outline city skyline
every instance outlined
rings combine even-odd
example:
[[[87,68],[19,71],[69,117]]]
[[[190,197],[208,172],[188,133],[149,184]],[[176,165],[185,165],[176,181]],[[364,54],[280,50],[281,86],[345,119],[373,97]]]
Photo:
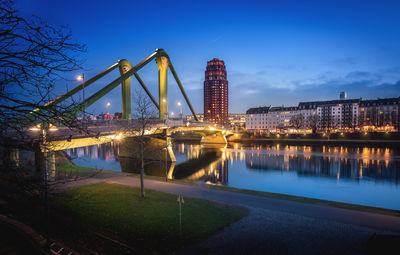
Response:
[[[160,0],[119,2],[102,0],[0,0],[0,153],[0,254],[186,254],[327,254],[395,254],[400,240],[400,35],[400,0],[237,0],[205,1]]]
[[[19,0],[16,4],[24,15],[36,14],[51,23],[68,26],[76,40],[86,43],[88,51],[85,57],[85,77],[90,77],[124,57],[134,64],[156,48],[162,47],[168,51],[192,102],[196,112],[203,112],[202,102],[203,68],[208,59],[217,58],[224,59],[230,76],[230,101],[237,103],[230,105],[229,112],[244,113],[248,108],[266,105],[295,105],[302,101],[336,99],[339,91],[348,91],[348,98],[372,99],[397,96],[400,89],[400,65],[397,60],[400,56],[400,32],[395,29],[400,23],[397,13],[400,8],[400,3],[386,0],[385,5],[377,1],[311,1],[306,4],[295,1],[256,3],[229,2],[187,4],[175,2],[165,4],[161,2],[143,3],[129,3],[120,6],[102,1],[71,2],[37,1]],[[110,112],[120,112],[120,88],[109,94],[87,110],[97,113],[105,112],[106,102],[111,101]],[[183,101],[174,82],[169,78],[170,111],[179,112],[175,102]],[[155,66],[144,69],[141,74],[154,92],[157,86],[157,72]],[[70,73],[68,85],[69,90],[78,84],[74,79],[77,73]],[[88,89],[89,94],[105,85],[104,81]],[[66,91],[66,82],[60,82],[56,92]],[[184,105],[184,114],[189,113],[188,108]],[[147,18],[148,10],[152,10],[152,14]],[[136,82],[133,88],[140,89]]]

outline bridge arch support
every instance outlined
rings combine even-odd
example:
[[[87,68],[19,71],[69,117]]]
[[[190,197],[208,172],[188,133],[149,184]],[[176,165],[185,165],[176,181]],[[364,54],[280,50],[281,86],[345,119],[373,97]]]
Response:
[[[167,77],[168,71],[169,61],[167,57],[159,53],[158,53],[156,58],[156,62],[158,67],[159,91],[159,118],[162,119],[167,119],[168,117],[168,92]]]
[[[153,103],[159,110],[159,118],[164,121],[167,117],[168,111],[168,91],[167,80],[168,70],[170,70],[183,96],[195,119],[198,120],[194,110],[188,98],[168,55],[164,49],[156,49],[153,53],[139,63],[134,66],[128,61],[124,59],[119,61],[95,76],[85,81],[73,89],[49,102],[41,108],[38,108],[29,113],[27,117],[31,119],[37,118],[38,114],[44,112],[52,106],[60,103],[71,97],[80,91],[111,72],[115,69],[118,68],[120,72],[120,76],[79,104],[78,104],[63,114],[63,118],[75,118],[77,114],[83,111],[119,85],[122,84],[122,119],[131,119],[131,76],[134,76],[150,98]],[[138,74],[139,70],[155,59],[158,67],[159,89],[159,102],[158,104]]]
[[[131,108],[131,76],[129,76],[129,77],[122,81],[122,87],[121,85],[122,93],[122,119],[128,119],[128,120],[132,119]],[[121,76],[133,68],[132,64],[128,61],[124,59],[119,61],[119,69]]]

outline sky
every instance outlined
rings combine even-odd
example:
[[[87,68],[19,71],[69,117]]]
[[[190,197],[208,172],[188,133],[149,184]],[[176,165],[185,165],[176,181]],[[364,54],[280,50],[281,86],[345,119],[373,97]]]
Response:
[[[67,81],[58,82],[55,94],[63,92],[79,84],[73,78],[81,72],[87,77],[94,76],[120,59],[126,59],[135,65],[149,55],[158,47],[166,50],[197,113],[203,112],[203,91],[204,73],[207,61],[213,58],[219,58],[225,61],[229,84],[229,113],[244,113],[249,107],[268,106],[294,106],[303,101],[328,100],[339,99],[339,91],[347,91],[348,98],[370,99],[400,96],[400,1],[383,0],[371,1],[366,0],[280,1],[173,1],[128,1],[56,0],[15,0],[17,9],[24,15],[37,15],[50,24],[69,27],[75,41],[86,44],[87,50],[81,57],[85,60],[83,70],[67,75]],[[119,86],[87,110],[96,113],[106,112],[106,102],[111,102],[110,112],[121,112],[121,90]],[[157,66],[154,61],[138,72],[154,96],[158,96]],[[174,80],[169,74],[169,111],[180,112],[176,102],[184,101]],[[87,96],[95,92],[117,77],[119,72],[113,72],[110,76],[87,88]],[[139,84],[133,78],[132,93],[140,90]],[[184,114],[189,114],[189,108],[185,105],[183,109]]]

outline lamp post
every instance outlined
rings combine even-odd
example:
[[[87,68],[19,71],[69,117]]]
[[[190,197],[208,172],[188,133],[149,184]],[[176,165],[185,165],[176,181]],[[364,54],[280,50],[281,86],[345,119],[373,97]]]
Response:
[[[179,114],[181,119],[182,119],[183,113],[182,108],[182,104],[183,103],[179,102],[177,104],[180,108],[180,113]]]
[[[111,104],[112,103],[108,102],[106,104],[107,115],[109,113],[108,109]]]
[[[171,119],[173,119],[174,113],[175,112],[171,112]]]
[[[44,122],[28,130],[33,131],[40,131],[41,133],[41,147],[43,148],[44,168],[44,179],[45,193],[46,215],[47,220],[46,233],[46,244],[50,252],[50,205],[48,195],[48,184],[49,176],[48,169],[47,148],[47,135],[48,131],[57,131],[58,129],[54,125]]]
[[[81,73],[83,74],[77,76],[77,80],[84,82],[82,83],[83,89],[83,118],[85,121],[85,88],[84,77],[84,73]]]

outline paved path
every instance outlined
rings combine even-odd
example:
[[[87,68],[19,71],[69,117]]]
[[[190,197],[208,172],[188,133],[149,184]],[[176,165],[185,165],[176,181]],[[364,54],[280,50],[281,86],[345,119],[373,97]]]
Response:
[[[206,240],[191,247],[187,248],[177,253],[214,254],[265,254],[267,250],[273,254],[364,254],[366,242],[373,233],[388,234],[400,234],[400,217],[381,215],[326,206],[309,204],[265,197],[211,189],[202,184],[191,186],[149,180],[145,180],[145,188],[170,193],[183,195],[243,206],[249,208],[251,212],[249,216],[235,223]],[[103,172],[92,178],[66,184],[62,187],[79,186],[103,181],[133,186],[139,186],[139,180],[122,173]]]

